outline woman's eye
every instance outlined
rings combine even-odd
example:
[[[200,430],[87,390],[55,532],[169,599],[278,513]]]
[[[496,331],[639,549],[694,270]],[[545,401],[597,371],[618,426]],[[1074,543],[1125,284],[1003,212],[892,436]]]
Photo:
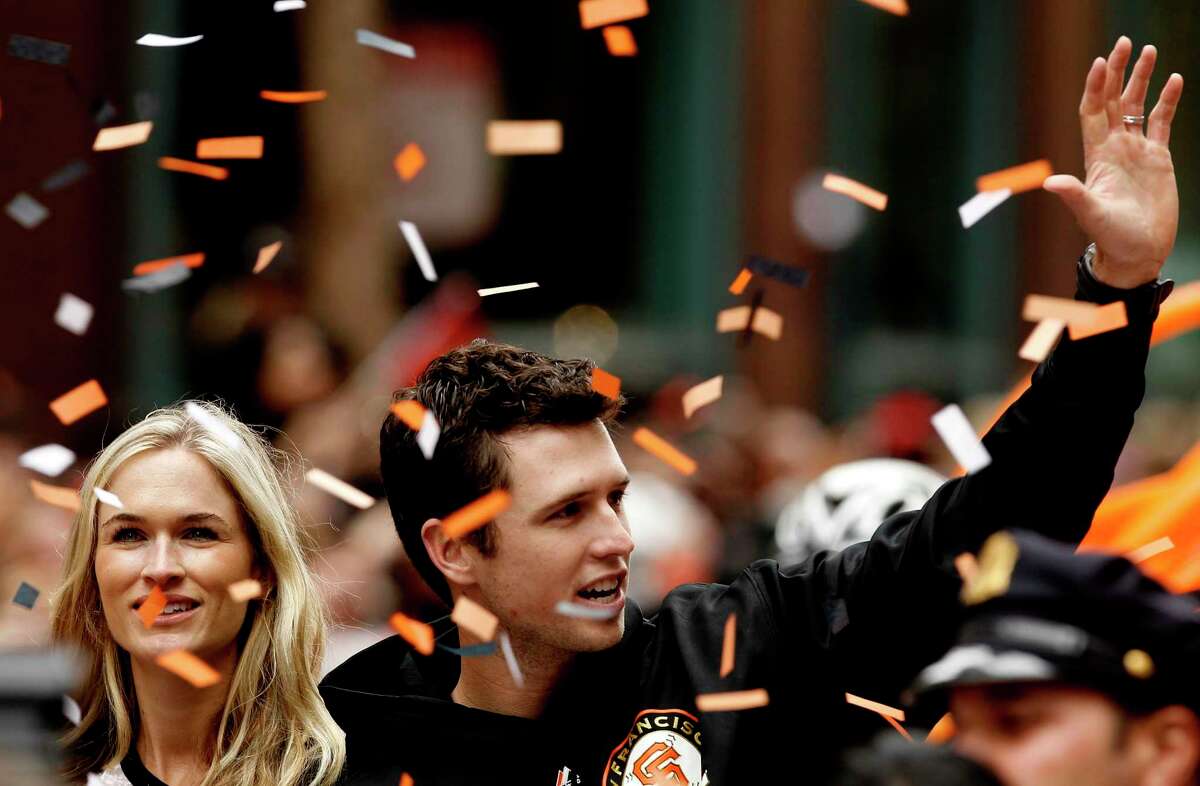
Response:
[[[185,539],[202,540],[215,540],[217,536],[215,531],[207,527],[194,527],[187,529],[184,533]]]
[[[141,532],[135,528],[129,527],[125,527],[118,530],[112,537],[113,542],[133,542],[141,538]]]

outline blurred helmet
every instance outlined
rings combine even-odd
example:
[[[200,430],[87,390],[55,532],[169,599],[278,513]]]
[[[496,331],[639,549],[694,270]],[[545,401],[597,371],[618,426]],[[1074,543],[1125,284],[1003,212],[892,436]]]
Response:
[[[805,487],[801,493],[783,509],[774,528],[779,562],[798,562],[821,550],[840,550],[851,544],[868,540],[883,521],[898,512],[919,509],[947,479],[925,465],[898,459],[870,459],[840,465],[828,470]]]

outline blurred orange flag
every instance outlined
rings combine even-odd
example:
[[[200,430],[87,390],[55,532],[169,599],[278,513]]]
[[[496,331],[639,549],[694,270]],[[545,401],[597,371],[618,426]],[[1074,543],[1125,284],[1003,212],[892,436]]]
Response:
[[[633,442],[683,474],[689,476],[695,473],[697,465],[694,460],[645,427],[639,427],[632,436]]]
[[[637,54],[637,45],[632,33],[627,26],[620,25],[604,27],[603,33],[609,53],[614,56],[632,56]]]
[[[133,269],[133,276],[144,276],[181,263],[192,269],[202,266],[205,259],[204,253],[190,254],[139,263]]]
[[[646,16],[649,10],[646,0],[581,0],[579,7],[581,24],[584,29],[591,29]]]
[[[65,509],[72,512],[77,512],[81,506],[79,495],[75,489],[43,483],[34,479],[30,479],[31,490],[35,498],[48,504]]]
[[[230,172],[222,167],[207,165],[172,157],[161,157],[158,161],[159,167],[165,170],[194,174],[216,180],[224,180],[228,178]]]
[[[765,706],[769,703],[769,696],[765,688],[741,691],[701,694],[696,696],[696,706],[703,712],[737,711]]]
[[[398,175],[406,182],[413,180],[426,164],[427,159],[419,145],[409,142],[394,159],[394,167]]]
[[[207,159],[260,159],[263,155],[264,141],[262,136],[247,136],[243,137],[228,137],[201,139],[197,144],[196,158]]]
[[[49,407],[63,425],[69,425],[102,407],[108,403],[105,393],[97,380],[93,379],[88,381],[57,398],[49,404]]]
[[[303,91],[276,91],[264,90],[260,92],[260,97],[266,100],[281,103],[305,103],[321,101],[327,97],[327,90]]]
[[[427,624],[411,618],[400,612],[394,612],[389,619],[390,626],[418,652],[424,655],[429,655],[433,653],[435,640],[432,627]]]
[[[496,489],[446,517],[442,522],[443,530],[448,538],[457,539],[480,527],[484,526],[509,507],[511,503],[511,496],[506,490]]]
[[[1041,188],[1044,180],[1053,174],[1053,169],[1049,160],[1042,159],[995,172],[977,178],[977,192],[983,192],[1009,189],[1015,194]]]
[[[591,383],[593,390],[611,399],[617,399],[620,395],[621,382],[620,378],[596,366],[592,372]]]
[[[167,599],[160,587],[156,584],[152,589],[147,598],[138,609],[137,613],[142,622],[143,626],[148,629],[152,627],[156,619],[163,610],[167,603]]]
[[[197,688],[205,688],[219,683],[221,679],[219,673],[201,659],[184,650],[176,650],[160,656],[155,660],[158,665],[182,678]]]
[[[822,186],[827,190],[847,196],[879,211],[885,211],[888,201],[887,195],[849,178],[833,174],[826,174],[823,181]]]

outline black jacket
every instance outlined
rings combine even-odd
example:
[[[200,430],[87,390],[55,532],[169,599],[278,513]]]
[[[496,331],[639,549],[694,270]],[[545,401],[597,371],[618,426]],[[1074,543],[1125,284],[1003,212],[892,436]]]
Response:
[[[949,647],[959,617],[958,582],[953,556],[979,547],[992,532],[1015,525],[1072,543],[1081,539],[1108,487],[1144,392],[1144,369],[1153,319],[1170,285],[1150,285],[1127,292],[1104,287],[1080,266],[1078,298],[1098,302],[1126,299],[1130,326],[1078,342],[1063,341],[1036,371],[1031,388],[1010,408],[983,440],[994,461],[980,473],[948,481],[921,510],[897,514],[884,523],[870,541],[784,568],[769,560],[754,563],[729,585],[687,585],[670,592],[657,615],[646,620],[632,602],[626,608],[626,632],[619,646],[580,658],[541,718],[530,720],[461,707],[448,699],[458,676],[458,658],[439,649],[431,658],[416,656],[395,636],[359,653],[326,677],[321,689],[329,710],[348,735],[347,784],[397,784],[403,771],[413,776],[416,786],[507,783],[554,786],[563,767],[569,768],[569,783],[610,786],[688,783],[733,786],[789,777],[788,783],[824,783],[845,743],[863,728],[887,729],[881,717],[845,704],[845,692],[893,705],[917,671]],[[700,713],[696,694],[756,688],[768,690],[769,706],[737,712]],[[737,613],[737,666],[727,678],[718,677],[725,619]]]

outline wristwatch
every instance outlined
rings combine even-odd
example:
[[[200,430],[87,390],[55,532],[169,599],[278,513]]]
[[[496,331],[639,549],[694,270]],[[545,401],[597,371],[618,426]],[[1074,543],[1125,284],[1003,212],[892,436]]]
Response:
[[[1144,284],[1132,289],[1123,289],[1111,286],[1099,280],[1094,274],[1093,261],[1097,253],[1097,245],[1093,242],[1088,245],[1078,262],[1080,289],[1089,299],[1102,304],[1124,299],[1130,307],[1138,306],[1150,311],[1152,321],[1157,315],[1159,307],[1171,293],[1176,285],[1172,279],[1162,279]]]

